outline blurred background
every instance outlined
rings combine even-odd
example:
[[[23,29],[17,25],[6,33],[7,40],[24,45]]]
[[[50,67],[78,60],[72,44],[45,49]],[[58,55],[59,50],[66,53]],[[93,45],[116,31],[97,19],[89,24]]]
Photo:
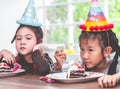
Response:
[[[36,5],[37,7],[37,11],[39,20],[42,24],[42,26],[44,34],[44,46],[46,51],[52,54],[53,54],[54,50],[55,50],[58,48],[68,49],[68,54],[75,54],[79,55],[78,38],[81,31],[79,30],[78,25],[81,24],[85,23],[86,18],[90,7],[90,1],[92,0],[35,0]],[[8,49],[15,53],[16,53],[15,46],[14,44],[11,44],[11,41],[13,37],[18,26],[18,25],[16,22],[16,20],[20,19],[23,14],[25,9],[28,4],[29,0],[0,0],[0,50],[4,48]],[[117,3],[120,3],[120,0],[99,0],[99,4],[101,7],[109,23],[114,23],[114,27],[115,26],[113,30],[116,34],[120,41],[120,5]]]

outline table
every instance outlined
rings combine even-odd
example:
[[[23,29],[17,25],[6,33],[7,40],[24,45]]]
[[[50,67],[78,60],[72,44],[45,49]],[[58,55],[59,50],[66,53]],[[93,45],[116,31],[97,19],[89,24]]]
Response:
[[[55,83],[47,83],[43,81],[42,82],[39,78],[40,76],[32,74],[20,74],[22,75],[13,76],[15,77],[10,77],[0,78],[0,89],[99,89],[99,88],[98,84],[96,80],[90,82],[82,83],[71,84]],[[120,84],[119,84],[114,88],[104,88],[107,89],[120,89]]]

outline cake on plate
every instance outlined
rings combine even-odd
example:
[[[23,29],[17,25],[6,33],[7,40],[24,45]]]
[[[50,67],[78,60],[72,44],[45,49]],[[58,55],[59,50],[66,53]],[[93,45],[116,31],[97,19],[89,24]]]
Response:
[[[87,75],[85,73],[85,67],[80,65],[81,64],[73,64],[73,66],[72,64],[68,70],[67,74],[67,78],[77,78],[86,77]]]
[[[4,62],[0,62],[0,72],[15,72],[21,68],[21,64],[20,66],[18,63],[16,63],[12,65],[10,65],[3,61]]]
[[[12,72],[12,68],[5,62],[0,62],[0,72]]]

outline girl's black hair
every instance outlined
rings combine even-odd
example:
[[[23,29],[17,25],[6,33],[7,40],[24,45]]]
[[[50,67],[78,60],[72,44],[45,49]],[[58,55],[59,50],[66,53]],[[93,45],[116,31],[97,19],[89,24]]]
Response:
[[[87,39],[88,41],[89,37],[91,37],[92,35],[93,39],[99,38],[97,39],[100,40],[100,45],[102,48],[102,52],[104,49],[105,48],[108,46],[111,46],[112,48],[112,52],[116,52],[112,62],[109,69],[108,74],[110,74],[111,75],[116,73],[116,69],[118,61],[118,57],[120,56],[120,48],[118,40],[115,34],[112,30],[107,30],[109,31],[97,32],[90,32],[82,31],[81,35],[79,37],[79,44],[81,40],[82,39]]]
[[[26,25],[20,25],[17,30],[11,42],[12,44],[16,38],[16,35],[20,28],[25,27],[27,27],[33,31],[37,39],[37,40],[38,43],[42,42],[43,35],[43,31],[42,31],[41,27],[37,27]]]

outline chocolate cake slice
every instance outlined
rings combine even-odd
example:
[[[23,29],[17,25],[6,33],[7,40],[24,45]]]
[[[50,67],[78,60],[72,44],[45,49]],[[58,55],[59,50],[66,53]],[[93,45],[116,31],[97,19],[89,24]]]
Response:
[[[78,64],[75,64],[71,65],[71,66],[68,71],[67,74],[67,78],[77,78],[86,77],[85,70],[86,69],[82,66]]]
[[[0,62],[0,72],[12,72],[12,70],[10,66],[5,62]]]

